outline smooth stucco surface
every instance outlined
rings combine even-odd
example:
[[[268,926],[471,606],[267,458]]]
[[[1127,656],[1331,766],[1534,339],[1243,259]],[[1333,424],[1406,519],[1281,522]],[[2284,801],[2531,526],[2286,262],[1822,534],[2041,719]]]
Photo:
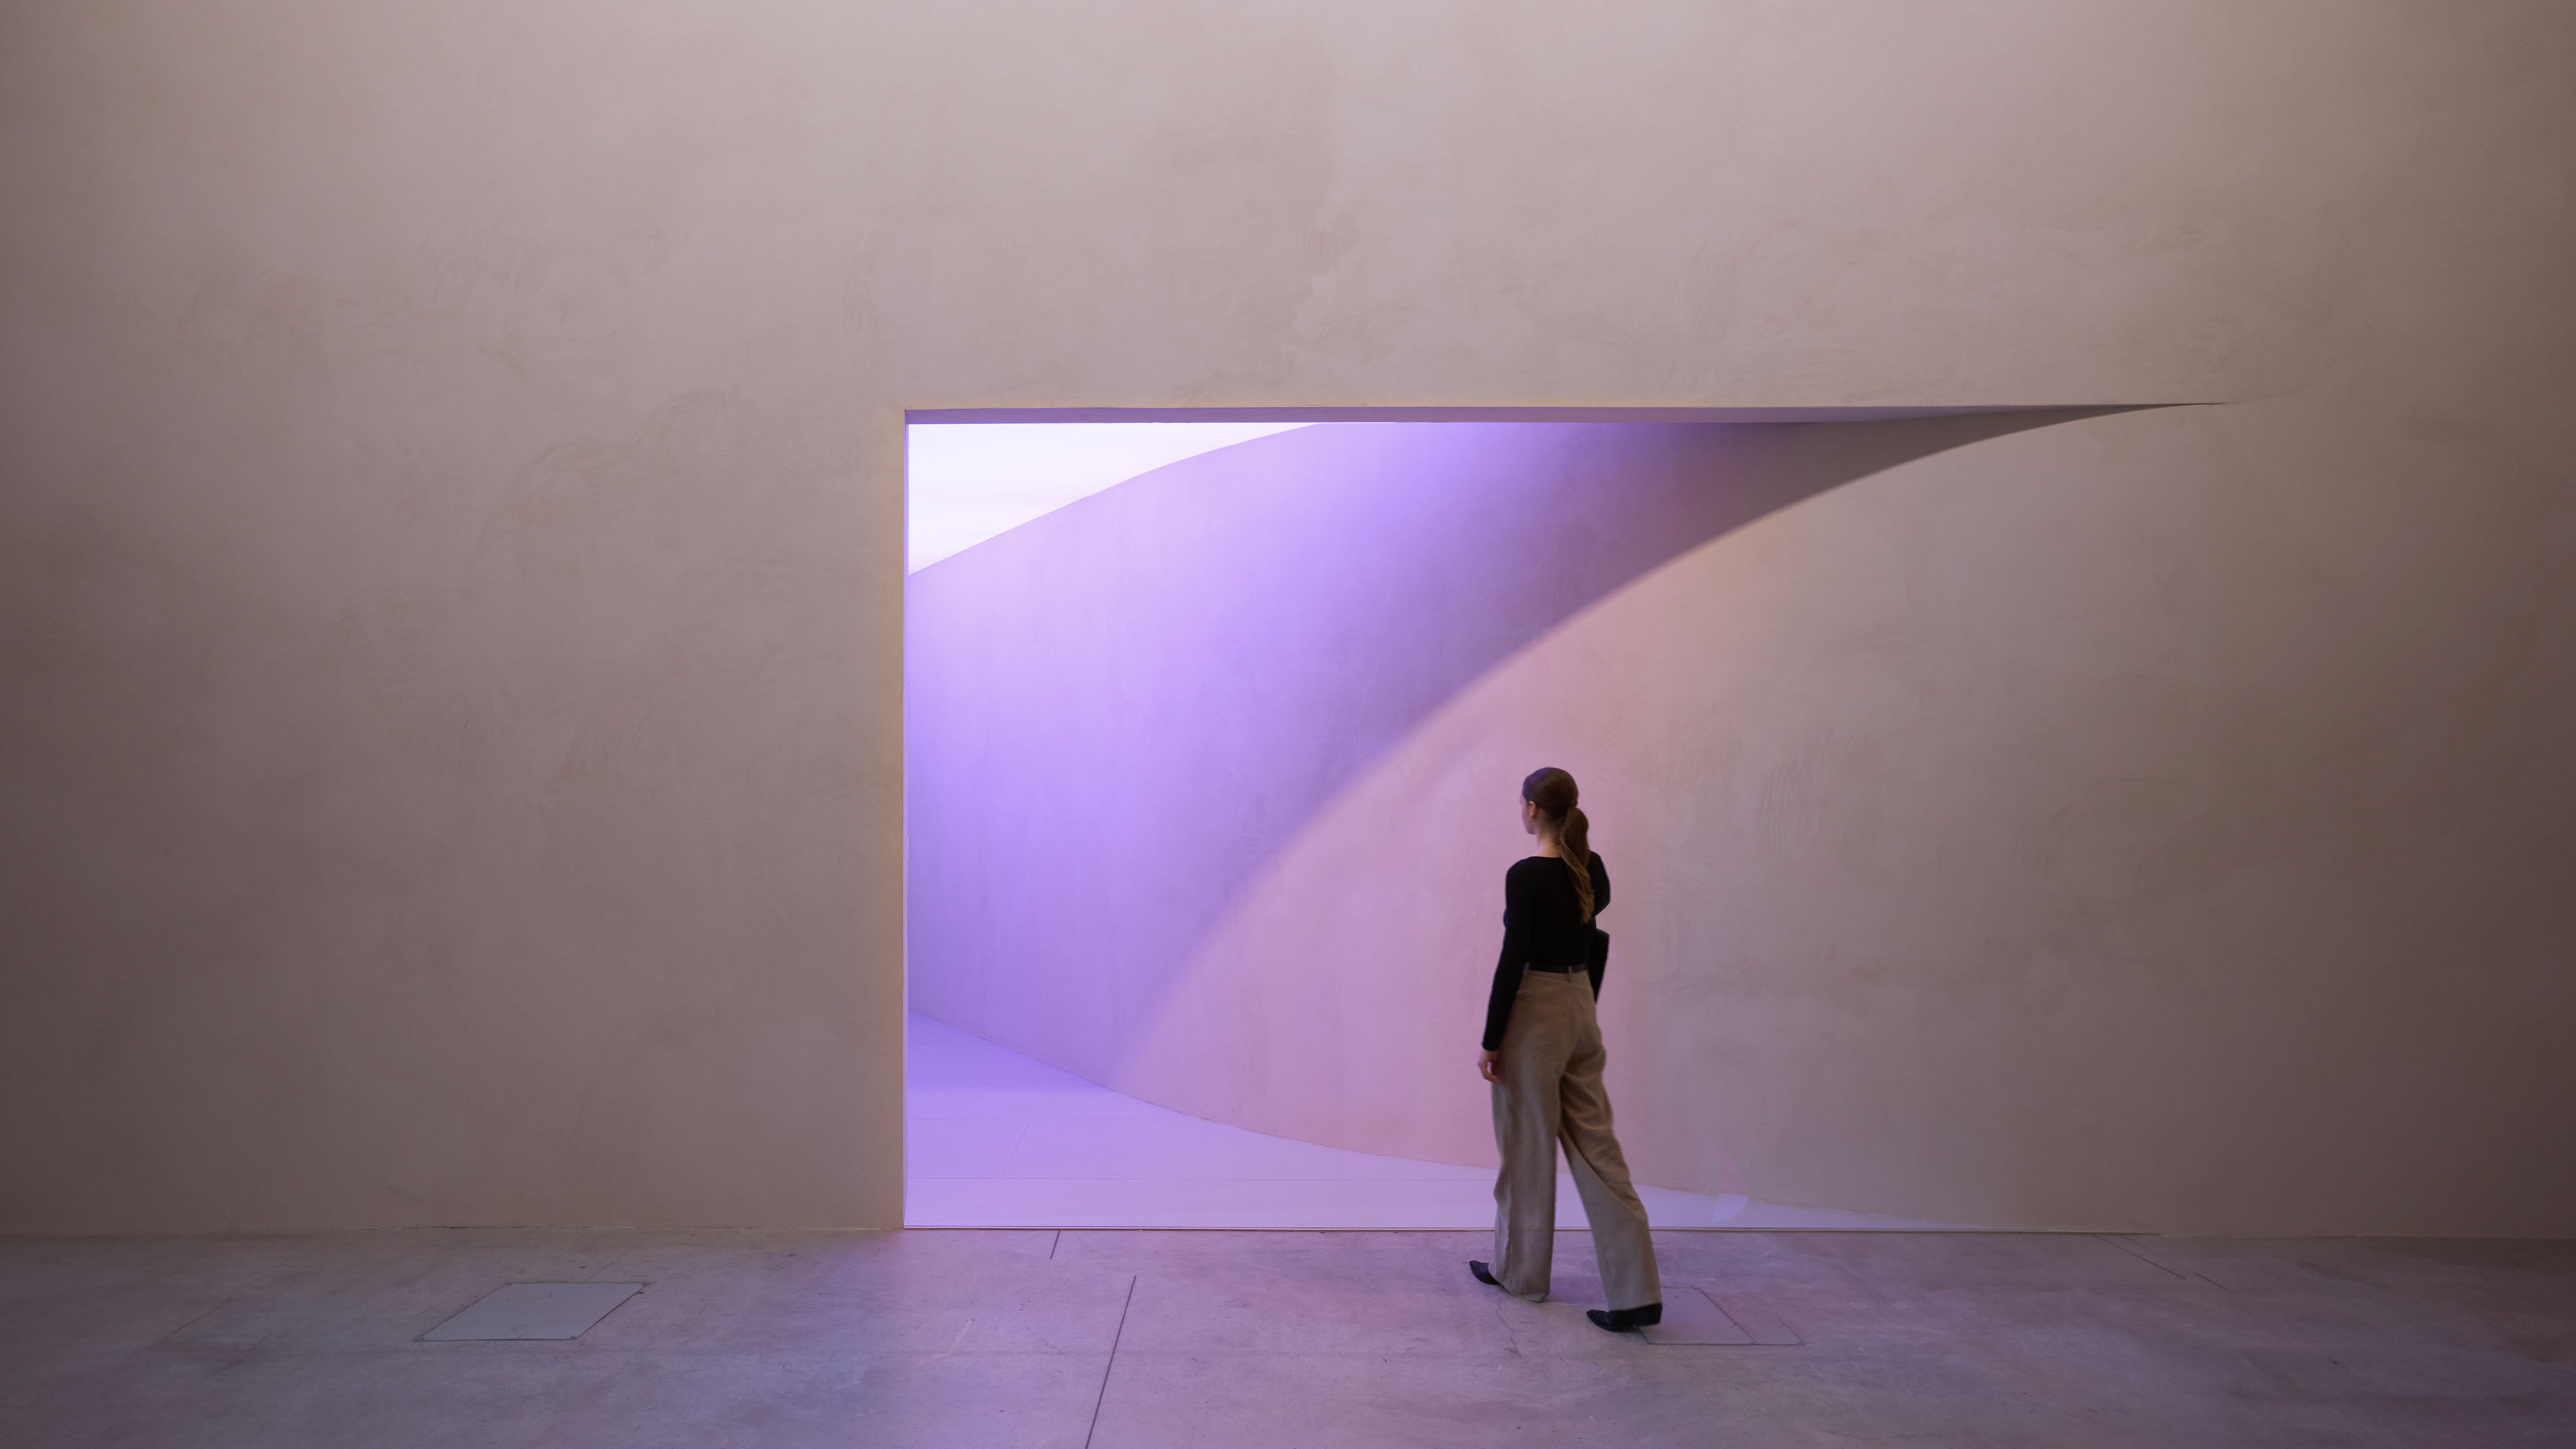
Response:
[[[2436,800],[2391,780],[2307,776],[2272,764],[2361,715],[2388,728],[2455,730],[2460,697],[2403,679],[2276,716],[2262,658],[2206,600],[2280,593],[2214,540],[2258,531],[2223,499],[2171,485],[2208,463],[2118,445],[2165,418],[2134,414],[1784,426],[1421,424],[1315,429],[1206,454],[1087,500],[916,575],[909,588],[911,998],[918,1008],[1124,1092],[1254,1130],[1394,1156],[1489,1165],[1491,1134],[1470,1060],[1493,956],[1502,868],[1529,848],[1513,809],[1520,776],[1542,761],[1576,770],[1618,885],[1607,1021],[1622,1131],[1641,1181],[1678,1189],[1983,1225],[2200,1231],[2543,1232],[2571,1208],[2555,1162],[2533,1163],[2576,1081],[2556,1047],[2566,988],[2503,943],[2565,934],[2553,799],[2511,803],[2510,778],[2547,778],[2547,738],[2452,766],[2468,778]],[[2469,888],[2443,877],[2463,838],[2531,861]],[[2366,798],[2412,827],[2358,840],[2319,832]],[[2429,917],[2482,946],[2472,968],[2407,933]],[[2047,613],[1995,584],[2037,575],[2055,586]]]
[[[1924,939],[1974,968],[1956,991],[2050,990],[2079,1029],[2157,980],[2190,986],[2173,1061],[2206,1066],[2188,1032],[2296,1015],[2264,1075],[2199,1072],[2182,1090],[2292,1098],[2325,1184],[2391,1143],[2449,1143],[2385,1171],[2427,1185],[2391,1228],[2565,1231],[2572,1158],[2517,1098],[2416,1090],[2424,1045],[2483,1056],[2521,1096],[2564,1099],[2571,785],[2569,282],[2576,19],[2554,4],[1391,5],[218,4],[22,3],[0,28],[0,1161],[0,1227],[97,1231],[459,1223],[890,1225],[900,1217],[902,411],[908,407],[1609,406],[2217,402],[2018,435],[1790,510],[1609,600],[1574,632],[1648,673],[1595,684],[1609,698],[1685,667],[1746,672],[1650,686],[1721,713],[1674,760],[1737,764],[1708,821],[1657,825],[1617,768],[1595,773],[1632,852],[1750,867],[1798,900],[1884,886],[1884,912],[1766,938],[1716,963],[1757,986],[1830,949],[1873,989]],[[1922,822],[1962,814],[2060,908],[1976,924],[1987,894],[1911,915]],[[1891,1136],[1875,1078],[1794,1078],[1807,1118],[1738,1097],[1710,1118],[1748,1164],[1793,1120]],[[1958,1056],[1892,1084],[2058,1146],[2112,1136],[2012,1116],[2024,1087]],[[1985,805],[1977,761],[1898,748],[1910,721],[1962,749],[2040,757],[2052,790]],[[1525,708],[1497,762],[1605,719]],[[1722,606],[1703,638],[1627,626],[1620,612]],[[1401,753],[1351,795],[1417,789],[1428,766]],[[1461,698],[1513,704],[1517,664]]]

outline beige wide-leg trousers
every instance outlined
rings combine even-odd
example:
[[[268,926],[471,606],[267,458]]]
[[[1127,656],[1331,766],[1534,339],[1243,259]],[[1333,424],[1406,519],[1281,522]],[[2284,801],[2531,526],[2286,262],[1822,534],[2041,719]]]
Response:
[[[1613,1132],[1611,1108],[1601,1080],[1605,1056],[1587,975],[1527,971],[1518,990],[1500,1050],[1500,1083],[1491,1088],[1495,1131],[1502,1162],[1495,1189],[1497,1209],[1494,1273],[1507,1292],[1535,1301],[1546,1299],[1550,1287],[1556,1186],[1556,1145],[1561,1141],[1588,1220],[1609,1308],[1633,1308],[1661,1302],[1659,1276],[1646,1215]]]

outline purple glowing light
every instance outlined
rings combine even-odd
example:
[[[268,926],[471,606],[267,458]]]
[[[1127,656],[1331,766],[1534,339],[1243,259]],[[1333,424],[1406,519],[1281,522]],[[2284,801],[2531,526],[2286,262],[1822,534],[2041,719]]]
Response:
[[[1297,423],[1058,423],[912,424],[907,427],[907,572],[913,572],[1120,482],[1206,452],[1303,426]]]

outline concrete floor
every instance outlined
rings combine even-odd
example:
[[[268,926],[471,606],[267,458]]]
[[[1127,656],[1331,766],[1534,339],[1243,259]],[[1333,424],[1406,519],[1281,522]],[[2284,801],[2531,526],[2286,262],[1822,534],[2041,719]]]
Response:
[[[1659,1232],[1668,1285],[1704,1284],[1740,1318],[1774,1317],[1796,1346],[1665,1347],[1595,1331],[1578,1316],[1595,1290],[1582,1234],[1561,1239],[1555,1303],[1523,1305],[1472,1282],[1462,1266],[1481,1234],[1380,1232],[928,1231],[858,1235],[454,1230],[339,1234],[286,1239],[0,1240],[0,1446],[803,1446],[1526,1445],[2545,1446],[2576,1446],[2576,1243],[2176,1240],[2034,1235]],[[498,1285],[533,1280],[644,1282],[645,1289],[572,1341],[429,1343],[420,1336]]]

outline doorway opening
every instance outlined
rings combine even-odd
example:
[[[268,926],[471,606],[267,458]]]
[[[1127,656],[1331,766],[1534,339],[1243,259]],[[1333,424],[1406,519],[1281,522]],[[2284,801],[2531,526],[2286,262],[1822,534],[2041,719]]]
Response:
[[[907,784],[907,1224],[918,1227],[1489,1228],[1492,1140],[1468,1045],[1492,967],[1498,875],[1523,850],[1514,791],[1535,763],[1568,764],[1619,821],[1620,747],[1508,707],[1514,680],[1605,599],[1738,526],[1855,477],[2015,426],[1986,409],[1771,412],[914,413],[908,421],[905,683]],[[1753,1203],[1725,1152],[1677,1129],[1671,1149],[1629,1149],[1659,1227],[1899,1226],[1898,1221]],[[1689,1108],[1676,1083],[1706,1065],[1630,1053],[1622,1135]],[[1642,1007],[1604,989],[1618,1097],[1622,1023]],[[1628,919],[1675,899],[1648,869]],[[1631,962],[1674,931],[1658,926],[1613,953]]]

